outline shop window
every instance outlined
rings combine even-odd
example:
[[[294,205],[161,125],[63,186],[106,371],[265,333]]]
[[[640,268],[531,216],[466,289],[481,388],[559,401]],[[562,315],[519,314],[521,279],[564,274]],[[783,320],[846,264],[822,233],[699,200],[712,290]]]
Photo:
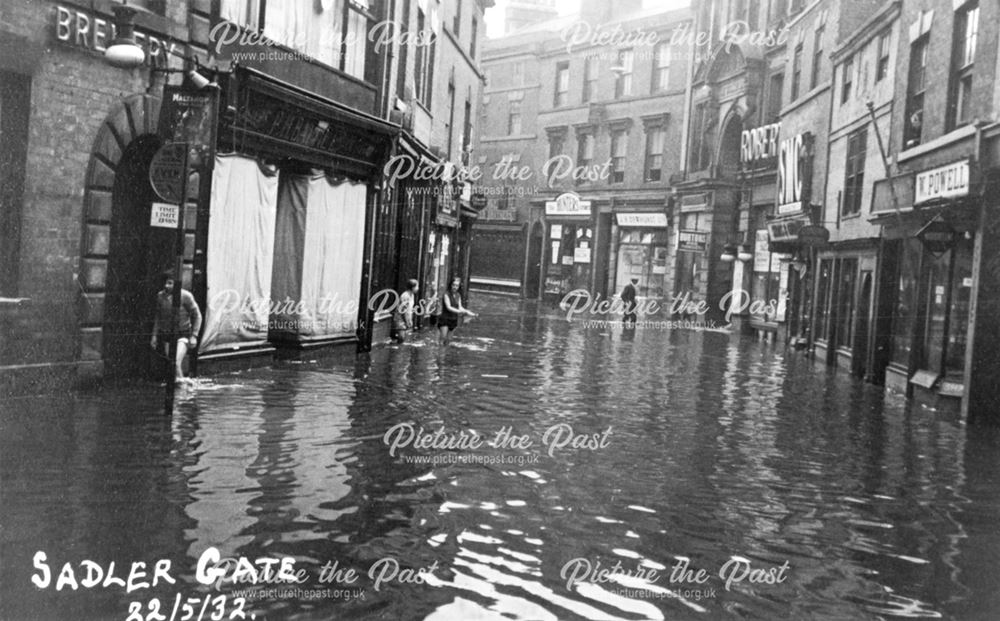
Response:
[[[978,25],[979,9],[977,0],[969,1],[955,12],[952,60],[951,85],[949,96],[948,123],[949,130],[965,124],[971,120],[971,101],[973,82],[973,71],[978,35]]]
[[[554,107],[559,107],[567,105],[568,101],[569,81],[569,61],[563,61],[556,64],[555,79],[554,98],[553,103]]]
[[[669,83],[669,74],[671,59],[671,47],[669,43],[665,42],[660,42],[654,49],[654,58],[652,74],[652,85],[651,92],[655,93],[667,90]]]
[[[901,252],[897,291],[892,323],[892,340],[891,361],[904,367],[909,367],[913,343],[913,334],[917,318],[919,264],[922,248],[921,242],[913,237],[903,242]]]
[[[803,44],[799,42],[794,49],[793,56],[792,69],[791,100],[794,101],[799,98],[800,90],[801,69],[803,50]]]
[[[929,256],[925,264],[926,299],[923,316],[924,322],[923,331],[923,362],[921,368],[941,373],[944,351],[948,304],[949,269],[951,258],[951,250],[938,257]]]
[[[646,140],[645,180],[651,182],[662,181],[663,156],[665,137],[665,129],[661,126],[657,126],[649,129],[647,133]]]
[[[839,290],[836,296],[836,300],[838,308],[837,325],[837,345],[842,346],[849,346],[852,342],[855,311],[855,289],[857,274],[857,259],[842,259],[838,270]]]
[[[0,296],[15,296],[17,292],[18,271],[20,247],[20,228],[27,149],[30,108],[31,80],[29,76],[0,70]]]
[[[633,229],[623,229],[620,235],[615,286],[615,293],[619,292],[633,277],[638,279],[637,294],[641,296],[654,297],[661,297],[665,295],[664,282],[666,266],[668,240],[665,232]]]
[[[841,209],[843,217],[860,213],[864,181],[864,173],[867,145],[867,128],[863,127],[849,134],[847,149],[847,159],[845,169],[845,183]]]
[[[617,64],[613,69],[616,75],[615,86],[615,98],[618,99],[632,95],[632,77],[633,71],[634,55],[632,50],[622,50],[618,52]]]
[[[700,253],[685,251],[678,251],[676,258],[676,276],[675,291],[682,295],[686,292],[693,292],[695,288],[695,279]]]
[[[876,83],[887,77],[891,51],[890,48],[890,31],[886,30],[879,36],[878,45],[878,56],[876,70]]]
[[[945,372],[949,375],[961,375],[964,370],[967,340],[972,283],[973,248],[973,240],[963,238],[957,243],[954,253],[950,300],[948,313],[949,317],[948,336],[945,346]]]
[[[816,314],[816,338],[825,340],[829,338],[829,323],[831,314],[830,309],[830,295],[833,267],[833,259],[824,259],[820,261]]]
[[[823,38],[825,30],[824,26],[820,25],[814,32],[813,54],[810,78],[810,89],[814,89],[818,85],[820,70],[822,66],[823,56]]]
[[[597,92],[598,60],[598,56],[592,55],[585,58],[583,87],[582,96],[582,102],[585,103],[589,102],[593,99]]]
[[[912,148],[922,143],[924,102],[926,86],[926,71],[929,35],[923,35],[911,45],[904,129],[904,148]]]

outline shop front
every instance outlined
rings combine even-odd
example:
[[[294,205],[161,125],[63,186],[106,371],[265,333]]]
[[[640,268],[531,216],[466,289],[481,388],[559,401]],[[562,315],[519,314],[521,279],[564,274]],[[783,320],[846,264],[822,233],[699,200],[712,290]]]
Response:
[[[265,352],[276,347],[299,349],[328,344],[368,342],[366,305],[371,282],[370,259],[373,243],[375,205],[380,197],[374,181],[388,155],[398,128],[250,69],[239,68],[225,85],[223,95],[231,113],[223,116],[219,131],[219,152],[212,171],[208,212],[195,240],[196,255],[204,258],[205,323],[199,359],[206,362]]]
[[[885,380],[887,387],[932,405],[958,411],[967,395],[971,372],[969,344],[975,336],[973,300],[983,265],[976,269],[977,245],[984,245],[981,220],[985,197],[977,196],[983,180],[975,162],[967,157],[939,166],[935,166],[895,180],[896,201],[906,206],[894,211],[887,199],[888,186],[885,182],[876,186],[877,213],[874,220],[884,224],[886,240],[883,245],[887,293],[892,320]],[[983,322],[993,323],[988,317],[982,317]]]
[[[594,278],[595,246],[597,234],[595,214],[590,200],[582,200],[576,193],[568,192],[545,204],[546,234],[544,291],[546,299],[551,302],[560,302],[570,291],[583,290],[591,293]]]
[[[657,298],[662,299],[670,295],[672,284],[667,274],[669,244],[668,221],[666,214],[663,210],[656,212],[619,212],[615,214],[616,226],[613,235],[615,242],[613,253],[615,265],[614,278],[610,290],[617,293],[633,279],[637,279],[636,290],[639,297]]]

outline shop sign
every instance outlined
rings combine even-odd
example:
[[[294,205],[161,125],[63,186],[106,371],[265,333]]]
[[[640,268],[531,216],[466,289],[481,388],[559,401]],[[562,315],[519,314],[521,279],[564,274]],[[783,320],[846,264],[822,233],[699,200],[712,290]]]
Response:
[[[773,222],[768,224],[768,230],[771,242],[794,242],[798,241],[798,234],[804,223],[800,220],[787,220],[780,222]]]
[[[754,272],[770,272],[770,239],[768,229],[758,229],[756,233],[754,251]]]
[[[480,211],[487,207],[487,198],[484,194],[478,193],[472,195],[470,201],[470,205],[474,210]]]
[[[172,203],[181,203],[185,176],[188,170],[188,148],[185,143],[175,142],[168,142],[158,149],[154,155],[150,164],[149,177],[152,188],[162,200]]]
[[[111,17],[102,17],[95,13],[78,8],[57,5],[55,13],[55,34],[56,40],[71,46],[103,54],[117,34]],[[175,52],[175,43],[160,38],[152,34],[135,29],[136,43],[144,50],[146,66],[166,66],[168,55]]]
[[[588,247],[578,247],[574,249],[573,263],[590,263],[591,259],[591,249]]]
[[[915,205],[938,199],[945,199],[966,196],[969,192],[969,160],[964,160],[917,174],[915,180],[915,196],[914,201]]]
[[[778,160],[778,199],[777,214],[783,214],[801,211],[809,199],[808,195],[811,185],[811,167],[810,157],[812,137],[811,133],[804,132],[781,142]]]
[[[665,213],[617,213],[616,216],[618,226],[625,227],[667,227],[667,218]]]
[[[829,240],[830,235],[830,231],[822,226],[814,225],[807,225],[798,230],[798,240],[802,245],[811,247],[822,246],[826,244]]]
[[[953,247],[956,241],[957,233],[947,222],[939,219],[934,219],[926,224],[916,235],[927,251],[936,256],[940,256]]]
[[[708,198],[707,194],[695,194],[683,196],[680,200],[681,213],[694,212],[700,212],[708,209]]]
[[[708,232],[687,230],[680,230],[678,234],[678,243],[677,250],[689,252],[706,252],[708,244]]]
[[[217,89],[193,90],[174,85],[164,86],[163,102],[161,106],[158,130],[159,136],[166,142],[185,142],[192,148],[196,158],[213,148],[215,128]]]
[[[591,216],[591,201],[582,201],[577,194],[570,192],[566,192],[557,197],[555,201],[547,201],[545,205],[545,212],[547,216]]]
[[[778,139],[780,132],[780,122],[743,131],[741,137],[740,161],[744,164],[751,164],[759,161],[772,159],[778,156]]]
[[[175,204],[153,202],[152,205],[150,225],[154,227],[177,229],[179,224],[179,206]]]

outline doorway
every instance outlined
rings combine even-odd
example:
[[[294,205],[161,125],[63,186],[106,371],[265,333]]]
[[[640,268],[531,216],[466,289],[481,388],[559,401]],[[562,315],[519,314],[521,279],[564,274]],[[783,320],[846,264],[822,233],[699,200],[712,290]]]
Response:
[[[540,276],[542,267],[542,254],[544,238],[544,228],[540,222],[533,225],[529,241],[527,267],[527,271],[525,281],[525,298],[535,299],[539,298],[541,293],[540,288],[541,280]]]
[[[870,310],[872,299],[872,275],[871,271],[864,271],[861,291],[858,303],[858,314],[852,358],[853,362],[852,374],[864,378],[868,371],[869,355],[868,343],[870,331],[869,327],[870,317]]]
[[[159,137],[147,135],[136,139],[125,149],[116,171],[112,195],[112,214],[103,331],[103,357],[106,375],[113,378],[155,377],[164,363],[149,346],[159,273],[171,267],[175,238],[174,229],[150,227],[151,205],[157,198],[149,182],[149,165],[160,144]]]

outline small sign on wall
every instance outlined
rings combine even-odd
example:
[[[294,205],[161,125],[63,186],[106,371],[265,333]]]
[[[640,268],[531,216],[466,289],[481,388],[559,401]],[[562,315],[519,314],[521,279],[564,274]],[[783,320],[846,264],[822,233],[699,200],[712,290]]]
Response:
[[[167,203],[155,202],[152,205],[150,225],[154,227],[177,229],[179,222],[179,206]]]

